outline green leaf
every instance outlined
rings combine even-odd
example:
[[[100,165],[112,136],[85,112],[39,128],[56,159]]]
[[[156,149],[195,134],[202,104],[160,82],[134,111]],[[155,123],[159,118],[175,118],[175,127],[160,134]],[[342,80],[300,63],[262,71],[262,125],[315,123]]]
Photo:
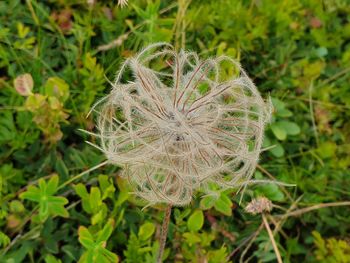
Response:
[[[42,179],[39,179],[38,184],[39,184],[39,188],[41,193],[41,195],[46,195],[47,185],[44,179],[40,178]]]
[[[187,232],[183,234],[183,238],[184,236],[186,240],[186,243],[190,245],[191,247],[193,244],[200,243],[201,241],[201,239],[198,233],[191,232]]]
[[[98,178],[100,188],[102,193],[103,193],[102,198],[102,200],[104,200],[108,197],[114,198],[113,197],[113,193],[115,192],[115,188],[113,184],[113,183],[110,182],[108,176],[104,175],[100,175]]]
[[[300,129],[298,125],[296,123],[287,121],[281,121],[277,123],[279,124],[278,125],[283,128],[288,135],[296,135],[300,133]]]
[[[82,198],[89,198],[89,195],[87,191],[85,186],[81,183],[78,184],[73,186],[74,189],[78,195],[79,196]]]
[[[53,175],[55,176],[52,176],[47,185],[47,194],[50,195],[54,195],[52,194],[56,193],[59,181],[59,179],[58,175]]]
[[[52,196],[57,190],[59,179],[57,175],[54,176],[53,175],[47,184],[43,179],[39,179],[39,189],[34,186],[29,186],[27,191],[21,194],[20,193],[20,198],[25,199],[39,203],[39,217],[42,222],[46,220],[49,215],[66,217],[70,216],[68,212],[64,207],[68,202],[66,198],[58,196]]]
[[[204,222],[204,218],[202,210],[197,210],[192,213],[187,222],[188,229],[191,231],[195,232],[199,231],[202,227]]]
[[[118,258],[116,254],[113,253],[105,248],[107,239],[109,238],[112,233],[113,229],[114,221],[113,219],[109,219],[107,223],[103,228],[103,229],[98,232],[96,237],[95,233],[96,240],[94,237],[86,227],[80,226],[78,230],[79,241],[87,250],[80,258],[79,262],[89,262],[93,263],[95,262],[99,262],[103,263],[104,262],[108,263],[113,262],[118,262]]]
[[[200,204],[201,209],[206,210],[207,210],[213,207],[214,206],[217,199],[215,196],[206,196],[201,199]]]
[[[10,211],[13,213],[20,213],[25,211],[24,205],[18,200],[14,200],[10,202]]]
[[[142,240],[146,240],[150,238],[153,234],[155,230],[155,227],[153,223],[147,222],[140,227],[138,234],[139,239]]]
[[[79,238],[78,239],[81,244],[87,249],[94,249],[95,245],[94,239],[93,237],[87,228],[83,226],[80,226],[78,230],[78,234]]]
[[[113,229],[114,221],[113,219],[109,219],[107,223],[104,227],[99,233],[97,237],[96,242],[98,242],[107,241],[110,236],[112,233]]]
[[[272,201],[284,201],[285,197],[283,192],[280,189],[278,185],[274,184],[266,184],[258,187],[257,186],[256,193],[259,195],[265,196],[266,197]]]
[[[115,201],[115,206],[117,207],[122,205],[129,197],[129,192],[125,191],[120,191],[118,195],[118,198],[116,202]]]
[[[68,211],[64,208],[64,205],[68,203],[68,201],[66,198],[58,196],[50,196],[48,197],[49,205],[50,205],[49,208],[50,214],[64,217],[68,217],[69,215]]]
[[[63,262],[59,259],[56,259],[54,256],[49,254],[50,255],[46,255],[45,258],[45,263],[60,263]]]
[[[9,244],[10,244],[11,241],[9,237],[1,231],[0,232],[0,247],[5,247]]]
[[[97,211],[102,203],[101,197],[101,193],[98,187],[91,187],[90,196],[89,200],[92,211]]]
[[[324,158],[330,158],[335,156],[336,151],[337,147],[336,143],[329,141],[327,142],[325,142],[321,143],[317,150],[317,151],[323,159]]]
[[[285,109],[285,103],[280,100],[276,98],[273,98],[272,96],[271,100],[274,108],[277,112]]]
[[[277,116],[282,117],[289,117],[293,115],[293,113],[289,110],[284,108],[277,111]]]
[[[279,143],[276,143],[273,148],[270,149],[271,152],[275,157],[280,158],[280,157],[284,156],[285,151],[284,150],[283,146]]]
[[[274,124],[270,124],[272,125],[270,126],[273,133],[276,137],[277,139],[281,140],[285,140],[287,136],[287,133],[285,129],[278,123],[272,123]]]
[[[104,248],[101,248],[99,252],[105,257],[108,263],[118,263],[119,261],[119,260],[118,256],[114,253]]]
[[[102,209],[98,210],[91,218],[91,224],[94,225],[95,225],[103,221],[104,217],[104,213]]]
[[[69,96],[69,86],[64,80],[57,77],[50,77],[45,84],[44,89],[45,87],[45,93],[47,96],[56,97],[58,100],[63,102],[67,100]]]
[[[320,58],[324,57],[328,55],[328,49],[325,47],[320,47],[315,50],[315,55],[319,57]]]
[[[42,199],[39,203],[39,216],[41,221],[45,221],[47,218],[49,214],[49,206],[47,198],[47,196],[42,196],[41,199]]]
[[[41,195],[40,191],[37,187],[33,186],[29,186],[26,192],[21,193],[19,196],[22,199],[26,199],[31,201],[38,202],[40,201]]]
[[[217,199],[214,206],[216,210],[220,212],[225,215],[230,216],[232,215],[232,205],[233,205],[231,200],[225,195],[227,194],[221,193],[220,197]]]

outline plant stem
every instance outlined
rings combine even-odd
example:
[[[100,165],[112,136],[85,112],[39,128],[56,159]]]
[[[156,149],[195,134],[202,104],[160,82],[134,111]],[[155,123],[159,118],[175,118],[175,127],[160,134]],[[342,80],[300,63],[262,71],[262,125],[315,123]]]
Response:
[[[322,203],[312,206],[307,207],[289,212],[285,213],[287,214],[277,215],[279,217],[285,218],[293,216],[298,216],[311,211],[316,210],[323,208],[329,207],[346,206],[350,206],[350,201],[342,201],[340,202],[326,203]]]
[[[279,263],[283,263],[279,250],[276,243],[272,232],[268,222],[264,213],[262,215],[263,222],[270,238],[274,250],[277,258],[277,262]]]
[[[157,259],[157,263],[161,263],[166,242],[168,232],[168,228],[170,220],[172,206],[169,204],[166,209],[166,211],[163,220],[161,231],[160,241],[160,245],[158,254]]]
[[[59,186],[58,189],[60,189],[68,185],[76,180],[89,173],[101,167],[106,165],[108,162],[107,160],[103,162],[79,174],[74,176],[75,177],[72,177],[68,180]]]

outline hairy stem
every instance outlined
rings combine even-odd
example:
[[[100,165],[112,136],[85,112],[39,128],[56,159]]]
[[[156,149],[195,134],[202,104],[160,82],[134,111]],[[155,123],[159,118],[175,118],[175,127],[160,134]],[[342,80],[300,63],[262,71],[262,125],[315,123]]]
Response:
[[[169,204],[166,209],[165,215],[163,221],[161,231],[160,241],[160,245],[157,259],[157,263],[161,263],[163,255],[167,237],[168,232],[168,228],[170,220],[172,206]]]

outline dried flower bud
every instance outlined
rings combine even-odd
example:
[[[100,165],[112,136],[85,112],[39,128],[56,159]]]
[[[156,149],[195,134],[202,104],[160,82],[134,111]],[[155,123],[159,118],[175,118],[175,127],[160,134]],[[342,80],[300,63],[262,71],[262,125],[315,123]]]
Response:
[[[246,212],[256,215],[254,214],[259,214],[265,212],[270,212],[272,209],[272,202],[268,199],[265,197],[259,197],[255,199],[254,199],[245,207]]]
[[[98,136],[101,142],[98,148],[105,153],[110,163],[125,166],[122,176],[126,177],[134,187],[136,194],[153,204],[158,203],[168,203],[174,205],[186,205],[191,201],[195,191],[199,189],[204,192],[211,192],[214,184],[216,188],[241,188],[254,172],[260,154],[265,124],[270,118],[271,108],[261,97],[256,87],[238,63],[229,57],[223,56],[202,60],[196,53],[183,51],[177,52],[169,44],[159,43],[150,46],[125,62],[118,73],[110,94],[99,102],[94,108],[98,114],[97,120]],[[224,71],[230,66],[229,75]]]

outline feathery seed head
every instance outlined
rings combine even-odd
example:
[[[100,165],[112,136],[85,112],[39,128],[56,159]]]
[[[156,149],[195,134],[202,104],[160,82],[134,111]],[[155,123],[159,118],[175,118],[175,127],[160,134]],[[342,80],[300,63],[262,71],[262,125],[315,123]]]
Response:
[[[180,206],[188,204],[196,190],[211,192],[213,184],[223,189],[234,187],[240,188],[252,175],[257,164],[263,138],[264,126],[270,116],[270,105],[264,101],[253,83],[238,63],[229,57],[223,56],[201,60],[196,53],[183,51],[176,52],[171,45],[164,43],[156,43],[146,48],[132,58],[126,60],[118,72],[110,94],[97,103],[98,111],[97,124],[100,147],[110,162],[124,167],[123,175],[134,187],[136,194],[151,203],[167,203]],[[228,78],[222,66],[231,67],[231,74]]]
[[[269,212],[271,211],[273,206],[271,201],[265,197],[259,197],[255,199],[254,199],[247,205],[245,209],[246,211],[247,212],[251,214],[260,214],[264,212]]]

